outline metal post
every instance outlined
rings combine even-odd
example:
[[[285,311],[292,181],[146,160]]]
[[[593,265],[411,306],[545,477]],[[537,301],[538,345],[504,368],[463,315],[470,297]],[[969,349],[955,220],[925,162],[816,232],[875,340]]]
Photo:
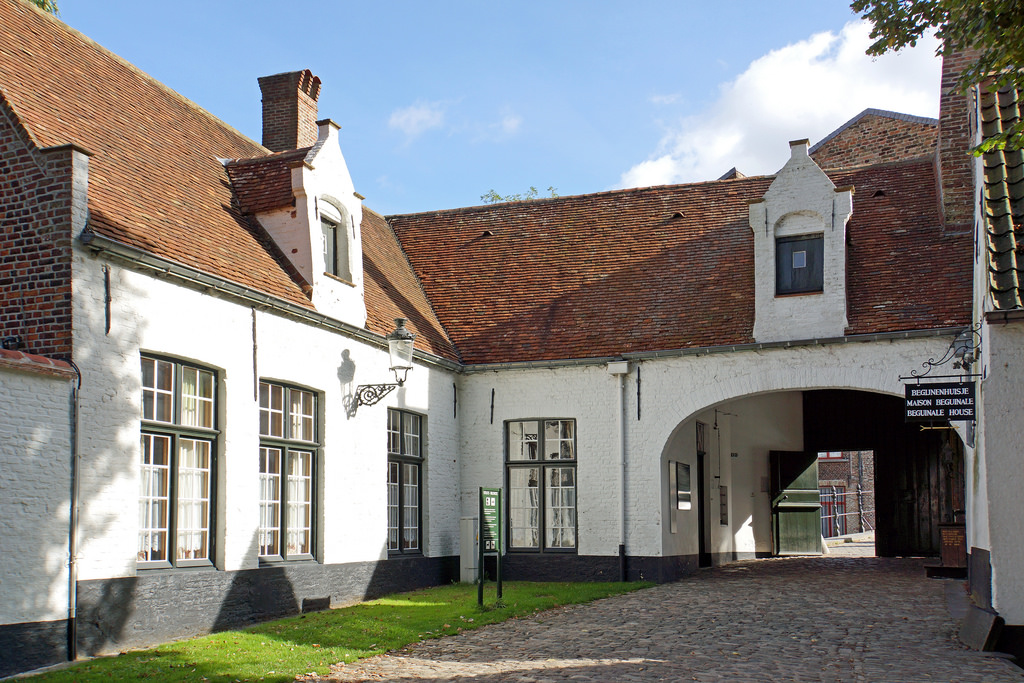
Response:
[[[864,532],[865,523],[864,518],[863,495],[862,487],[860,483],[857,484],[857,495],[858,513],[859,527],[861,532]]]

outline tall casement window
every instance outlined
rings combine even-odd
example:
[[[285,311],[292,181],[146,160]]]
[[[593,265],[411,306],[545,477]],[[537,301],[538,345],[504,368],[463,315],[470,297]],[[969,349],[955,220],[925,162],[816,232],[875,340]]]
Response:
[[[263,561],[313,559],[314,481],[319,444],[318,439],[316,397],[311,391],[269,382],[259,382],[260,413],[260,439],[259,460],[260,482],[259,555]]]
[[[575,421],[562,419],[536,419],[507,422],[507,471],[509,548],[515,550],[556,551],[571,551],[576,549],[576,454]]]
[[[819,292],[823,291],[823,234],[776,238],[776,295]]]
[[[139,568],[155,568],[212,565],[213,499],[216,444],[216,375],[212,370],[163,359],[143,356],[141,360],[142,390],[142,411],[138,546],[137,561]]]
[[[423,417],[413,413],[389,408],[388,415],[388,477],[387,481],[388,503],[388,549],[390,554],[421,553],[421,490],[423,452],[422,447]]]

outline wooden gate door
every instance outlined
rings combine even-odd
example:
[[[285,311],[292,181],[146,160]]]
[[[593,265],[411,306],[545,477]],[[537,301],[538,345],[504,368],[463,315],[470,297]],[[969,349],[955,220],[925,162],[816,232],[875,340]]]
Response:
[[[770,460],[774,554],[779,555],[810,554],[820,554],[822,550],[820,521],[821,517],[818,483],[817,458],[815,453],[771,451]]]

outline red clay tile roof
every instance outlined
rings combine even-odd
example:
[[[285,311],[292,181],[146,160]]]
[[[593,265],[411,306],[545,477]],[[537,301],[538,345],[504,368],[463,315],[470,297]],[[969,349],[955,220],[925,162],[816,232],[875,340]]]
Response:
[[[224,165],[235,192],[240,208],[244,213],[253,214],[294,206],[294,196],[292,190],[291,168],[297,163],[301,163],[310,150],[309,146],[298,149],[250,159],[242,159],[232,160]]]
[[[274,154],[51,16],[16,1],[0,0],[0,99],[7,101],[30,136],[42,147],[74,143],[90,151],[89,190],[90,230],[143,250],[308,308],[313,306],[301,290],[305,282],[250,214],[292,204],[290,165],[302,160],[309,148]],[[394,328],[392,318],[404,314],[418,333],[417,347],[453,359],[455,354],[389,228],[372,215],[364,220],[368,329],[384,334]],[[219,159],[234,159],[225,167]]]
[[[973,235],[962,232],[946,232],[941,229],[934,165],[930,159],[868,167],[830,176],[837,186],[854,185],[854,212],[847,229],[847,287],[849,334],[871,333],[962,326],[970,325],[972,300]]]
[[[394,329],[394,318],[403,317],[409,320],[408,328],[416,333],[416,347],[453,361],[459,361],[458,354],[436,316],[392,229],[381,215],[363,207],[361,227],[363,246],[364,289],[367,312],[367,328],[384,335]]]
[[[638,189],[430,213],[388,217],[441,320],[468,364],[616,356],[623,353],[753,343],[753,238],[748,223],[747,200],[761,198],[773,178],[755,177],[695,184]],[[838,186],[855,184],[854,214],[849,224],[848,294],[850,334],[913,330],[967,324],[971,316],[971,236],[941,234],[932,164],[919,161],[866,168],[832,177]]]
[[[108,237],[309,308],[310,302],[232,206],[232,191],[220,159],[265,156],[268,151],[51,16],[17,2],[2,0],[0,4],[0,92],[42,147],[75,143],[91,152],[89,179],[90,229]]]

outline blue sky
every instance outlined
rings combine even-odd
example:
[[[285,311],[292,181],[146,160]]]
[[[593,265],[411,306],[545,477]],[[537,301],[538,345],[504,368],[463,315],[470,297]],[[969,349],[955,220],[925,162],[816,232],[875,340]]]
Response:
[[[868,106],[936,117],[939,67],[932,40],[902,54],[873,60],[863,55],[868,32],[844,2],[832,0],[700,3],[679,1],[427,2],[192,1],[163,2],[60,0],[62,20],[257,141],[261,138],[259,76],[309,67],[323,81],[319,113],[340,123],[342,148],[355,183],[369,207],[385,215],[475,205],[490,188],[504,195],[553,185],[562,196],[625,187],[715,179],[734,165],[747,175],[775,172],[788,157],[788,140],[808,137],[814,142]]]

